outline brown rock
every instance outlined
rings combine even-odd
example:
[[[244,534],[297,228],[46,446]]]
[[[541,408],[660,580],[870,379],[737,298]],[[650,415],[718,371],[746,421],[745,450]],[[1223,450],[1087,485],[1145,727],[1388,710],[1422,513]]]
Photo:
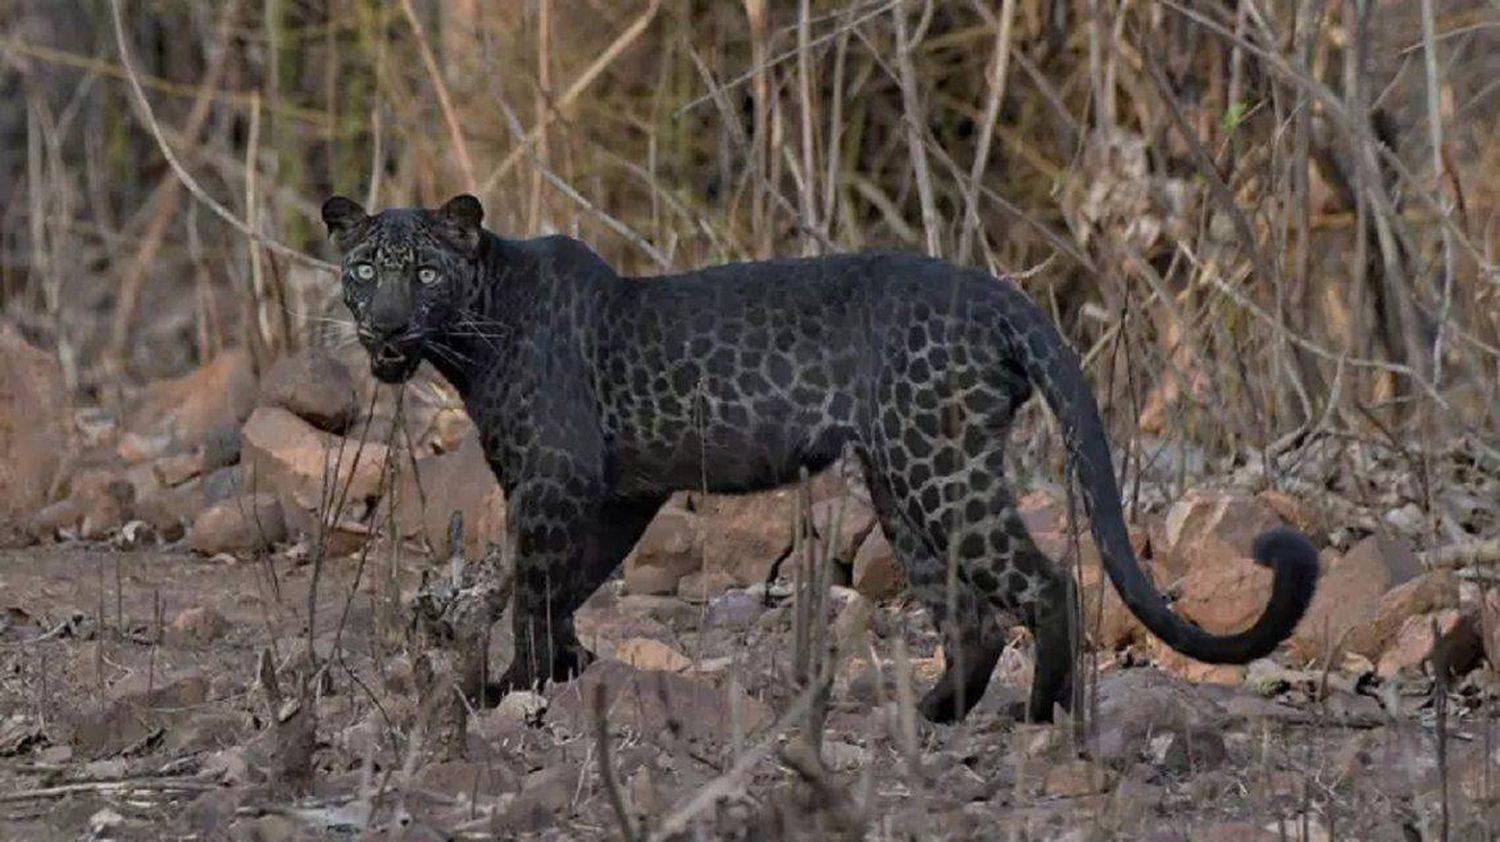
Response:
[[[134,507],[135,517],[149,524],[166,541],[176,541],[185,534],[186,525],[192,521],[203,506],[202,492],[198,482],[191,482],[177,487],[160,489],[138,499]]]
[[[262,380],[259,399],[261,405],[285,408],[320,429],[337,433],[344,433],[359,411],[358,391],[352,374],[343,363],[317,348],[309,348],[277,360]]]
[[[504,539],[506,512],[504,494],[488,464],[477,434],[472,431],[460,443],[456,451],[417,459],[415,472],[405,471],[396,489],[397,522],[408,537],[423,537],[434,551],[440,554],[447,554],[448,526],[453,510],[463,514],[463,541],[465,554],[471,558],[479,556],[487,543],[499,543]]]
[[[1168,674],[1194,684],[1215,684],[1229,686],[1238,686],[1243,683],[1248,669],[1242,665],[1219,665],[1204,663],[1184,656],[1162,643],[1157,638],[1152,638],[1153,655],[1158,667]]]
[[[677,592],[679,597],[690,602],[697,603],[707,602],[738,584],[734,578],[722,570],[702,570],[688,575],[679,580]]]
[[[155,460],[169,453],[175,440],[171,434],[159,433],[152,435],[144,435],[134,432],[127,431],[119,439],[116,445],[116,454],[128,464],[132,465]]]
[[[904,574],[895,559],[889,542],[881,529],[875,528],[868,534],[855,553],[853,564],[852,587],[865,597],[874,600],[888,599],[898,594],[905,580]]]
[[[518,833],[537,833],[555,825],[559,819],[570,814],[580,772],[577,764],[572,761],[543,768],[528,775],[520,790],[502,811],[497,812],[492,821],[492,828],[498,838],[512,837]]]
[[[1280,519],[1305,535],[1310,536],[1315,540],[1329,531],[1323,514],[1306,501],[1275,489],[1262,490],[1256,498],[1269,507]]]
[[[700,525],[697,514],[669,504],[658,513],[624,563],[625,592],[635,594],[676,594],[681,578],[702,569],[703,551]]]
[[[1256,537],[1264,531],[1285,524],[1272,507],[1262,500],[1233,493],[1214,491],[1191,491],[1170,507],[1161,526],[1160,540],[1153,541],[1154,558],[1168,574],[1175,576],[1187,574],[1199,565],[1201,559],[1215,560],[1233,556],[1249,557]]]
[[[287,530],[281,506],[274,495],[263,493],[236,497],[214,504],[197,515],[188,536],[189,545],[193,550],[206,555],[262,550],[287,539]]]
[[[798,489],[784,488],[773,491],[743,495],[714,495],[702,498],[698,511],[704,522],[705,570],[723,572],[743,587],[764,582],[773,564],[791,548]]]
[[[248,417],[255,404],[257,389],[250,354],[240,348],[222,353],[200,368],[181,377],[154,383],[146,388],[134,406],[129,429],[148,433],[170,433],[188,446],[195,446],[217,428],[226,424],[238,425]]]
[[[1217,634],[1235,633],[1247,629],[1262,612],[1270,593],[1272,572],[1247,556],[1236,553],[1226,545],[1203,542],[1202,547],[1215,546],[1218,556],[1200,555],[1190,572],[1181,583],[1181,595],[1175,605],[1177,611],[1184,617]]]
[[[863,651],[875,626],[874,619],[875,608],[869,600],[856,592],[839,611],[831,627],[833,637],[840,652],[846,653]]]
[[[1050,765],[1045,774],[1042,785],[1042,794],[1052,797],[1075,797],[1094,794],[1106,791],[1111,783],[1111,775],[1105,768],[1086,760],[1071,760]]]
[[[326,482],[334,482],[346,504],[363,504],[378,497],[388,450],[385,445],[368,442],[362,445],[319,430],[285,409],[261,406],[255,410],[243,428],[242,460],[248,487],[275,492],[289,513],[294,507],[302,513],[318,512],[323,502]]]
[[[49,495],[63,467],[63,458],[69,443],[68,397],[60,368],[51,355],[31,345],[8,322],[0,324],[0,409],[0,539],[7,533],[19,533],[30,516],[49,502]]]
[[[683,672],[691,668],[693,662],[676,649],[667,644],[653,638],[633,637],[622,641],[616,646],[615,655],[618,660],[640,670],[654,670],[672,672]]]
[[[1500,589],[1490,588],[1483,593],[1480,614],[1485,654],[1492,670],[1500,672]]]
[[[50,504],[35,514],[31,520],[29,528],[30,534],[37,540],[45,541],[53,539],[60,530],[78,528],[85,515],[85,508],[76,500],[69,498]]]
[[[877,524],[875,511],[869,503],[851,494],[834,497],[816,502],[811,507],[811,516],[816,532],[824,542],[833,541],[833,557],[847,563],[852,561],[858,549]],[[831,535],[836,519],[839,527],[838,535]]]
[[[1347,554],[1329,564],[1320,579],[1312,604],[1293,635],[1296,651],[1321,658],[1330,640],[1335,645],[1334,658],[1341,658],[1341,652],[1336,645],[1345,634],[1361,627],[1374,628],[1378,621],[1383,597],[1393,588],[1420,575],[1423,569],[1405,539],[1370,536],[1354,546]],[[1374,657],[1368,639],[1356,638],[1362,648],[1355,650]]]
[[[1395,639],[1381,656],[1377,666],[1377,674],[1383,678],[1389,678],[1403,671],[1417,672],[1432,659],[1440,646],[1451,675],[1461,675],[1476,665],[1480,658],[1483,646],[1475,617],[1471,614],[1452,607],[1433,613],[1409,617],[1401,627]]]
[[[207,645],[221,636],[227,627],[227,621],[220,613],[211,608],[199,607],[185,610],[174,619],[167,633],[167,640],[177,646]]]
[[[1098,565],[1083,565],[1079,572],[1084,626],[1086,633],[1095,645],[1107,650],[1119,650],[1147,638],[1149,634],[1123,602],[1114,586]],[[1141,562],[1147,577],[1155,580],[1154,567],[1150,563]]]
[[[161,485],[170,487],[179,485],[201,474],[203,459],[197,451],[161,457],[153,464],[154,474]]]
[[[136,495],[135,486],[118,471],[104,468],[91,470],[75,478],[72,498],[79,503],[85,513],[80,528],[80,536],[87,540],[100,540],[132,518]]]
[[[1399,584],[1380,597],[1373,620],[1353,626],[1344,640],[1343,651],[1356,653],[1372,660],[1377,659],[1394,640],[1405,622],[1415,615],[1457,607],[1459,603],[1459,591],[1458,582],[1450,570],[1438,569]],[[1319,629],[1307,629],[1316,634],[1316,641],[1311,636],[1298,639],[1307,645],[1293,648],[1300,653],[1305,648],[1307,657],[1323,657],[1322,634]],[[1318,651],[1312,652],[1312,643],[1318,643]]]

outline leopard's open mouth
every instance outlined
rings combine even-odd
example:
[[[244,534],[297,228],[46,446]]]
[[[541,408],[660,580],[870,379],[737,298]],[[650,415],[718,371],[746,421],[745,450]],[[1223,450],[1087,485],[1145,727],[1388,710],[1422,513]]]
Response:
[[[413,375],[420,363],[421,358],[415,346],[406,343],[388,342],[370,350],[371,368],[373,376],[379,381],[390,384],[403,383]]]

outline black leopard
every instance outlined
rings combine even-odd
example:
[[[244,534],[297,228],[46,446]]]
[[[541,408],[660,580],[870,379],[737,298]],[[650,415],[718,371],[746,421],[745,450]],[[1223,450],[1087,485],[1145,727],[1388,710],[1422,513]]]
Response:
[[[568,679],[591,658],[574,635],[573,613],[616,569],[668,496],[679,489],[739,494],[775,487],[828,467],[849,447],[863,469],[877,515],[916,596],[924,602],[945,639],[947,670],[920,704],[923,715],[934,722],[960,719],[980,700],[1002,649],[1001,612],[1021,618],[1035,637],[1035,671],[1025,716],[1044,721],[1071,699],[1071,581],[1033,544],[1005,479],[1004,445],[1016,411],[1037,389],[1059,420],[1104,568],[1130,610],[1161,640],[1188,657],[1211,663],[1243,663],[1267,654],[1290,634],[1311,601],[1318,575],[1318,556],[1307,539],[1292,531],[1271,531],[1256,540],[1254,557],[1275,571],[1272,596],[1254,626],[1235,634],[1213,635],[1176,615],[1139,567],[1127,536],[1105,431],[1078,359],[1045,315],[1014,283],[922,255],[871,253],[734,263],[663,277],[623,278],[581,242],[562,236],[510,241],[485,230],[479,200],[462,194],[437,209],[389,209],[372,216],[350,199],[333,196],[321,209],[331,239],[342,255],[342,291],[378,380],[402,383],[425,359],[459,391],[482,439],[488,462],[505,493],[516,564],[514,615],[516,655],[498,685],[503,690]],[[950,594],[947,560],[956,560],[956,591]]]

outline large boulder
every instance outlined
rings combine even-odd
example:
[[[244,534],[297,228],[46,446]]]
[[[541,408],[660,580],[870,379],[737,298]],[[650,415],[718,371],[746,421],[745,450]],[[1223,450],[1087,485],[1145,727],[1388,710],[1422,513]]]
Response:
[[[68,397],[60,367],[51,355],[30,344],[11,325],[0,323],[0,355],[5,361],[0,367],[0,541],[19,536],[30,517],[49,502],[49,495],[63,467],[63,456],[69,451]]]
[[[287,538],[287,531],[280,504],[274,495],[263,493],[236,497],[211,505],[198,514],[188,534],[189,547],[198,552],[207,555],[265,550]]]
[[[350,507],[365,507],[379,499],[389,451],[385,444],[355,441],[321,431],[289,411],[278,407],[257,407],[242,430],[241,466],[245,473],[245,487],[277,495],[290,530],[310,531],[317,515],[332,501]]]
[[[359,392],[353,376],[343,363],[319,349],[311,348],[280,358],[262,378],[259,401],[261,405],[282,407],[326,432],[344,433],[349,427],[359,410]]]
[[[144,435],[171,434],[190,447],[199,445],[214,431],[224,425],[238,425],[249,417],[255,405],[258,391],[255,372],[249,353],[240,348],[223,352],[199,368],[180,377],[151,383],[137,398],[130,414],[129,429]]]
[[[1451,602],[1442,594],[1452,586],[1438,579],[1428,580],[1425,585],[1414,585],[1386,599],[1399,586],[1417,579],[1424,571],[1409,543],[1396,536],[1385,537],[1372,535],[1359,542],[1340,558],[1334,557],[1320,578],[1314,600],[1293,635],[1293,650],[1307,658],[1320,658],[1331,646],[1336,659],[1344,651],[1355,651],[1372,658],[1390,641],[1411,611],[1432,609]]]
[[[405,537],[423,537],[435,553],[444,554],[448,551],[448,524],[454,510],[462,512],[464,552],[471,558],[477,557],[488,543],[501,543],[505,532],[506,510],[504,495],[487,461],[477,433],[470,429],[453,452],[423,457],[416,460],[415,476],[406,463],[395,493],[396,521]]]
[[[670,502],[656,516],[624,563],[624,585],[627,593],[640,594],[669,595],[677,592],[679,583],[683,578],[700,570],[703,561],[702,524],[698,515]]]

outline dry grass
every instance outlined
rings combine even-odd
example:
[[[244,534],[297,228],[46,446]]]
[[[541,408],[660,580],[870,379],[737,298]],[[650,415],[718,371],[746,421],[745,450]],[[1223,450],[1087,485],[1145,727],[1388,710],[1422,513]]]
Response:
[[[347,1],[243,8],[185,0],[111,2],[72,21],[71,2],[3,11],[11,185],[0,241],[0,297],[6,313],[62,353],[81,388],[110,400],[102,385],[121,372],[140,379],[184,368],[222,342],[248,342],[264,355],[305,341],[330,305],[317,203],[334,190],[370,198],[377,206],[437,202],[458,190],[477,189],[495,229],[514,236],[560,231],[584,237],[623,272],[644,273],[775,254],[886,247],[919,249],[1017,274],[1088,355],[1117,430],[1233,450],[1330,429],[1363,437],[1439,439],[1491,433],[1500,327],[1495,316],[1493,84],[1494,13],[1478,2],[1391,6],[1315,0],[1177,5],[1065,2],[639,3],[556,0],[538,5]]]

